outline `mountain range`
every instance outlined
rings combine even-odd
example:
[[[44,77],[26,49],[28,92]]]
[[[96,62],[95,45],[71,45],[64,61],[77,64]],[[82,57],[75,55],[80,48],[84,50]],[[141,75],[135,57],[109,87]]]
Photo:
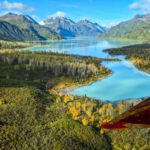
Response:
[[[133,18],[130,20],[123,22],[122,22],[119,24],[113,27],[107,32],[101,35],[100,36],[100,37],[109,38],[113,38],[130,39],[141,40],[145,40],[149,41],[150,39],[150,14],[145,14],[147,15],[137,15]]]
[[[47,19],[43,21],[44,25],[41,25],[28,15],[20,15],[12,13],[8,13],[0,17],[0,40],[19,41],[37,41],[42,40],[59,39],[67,37],[84,36],[98,36],[101,38],[111,38],[128,39],[141,40],[145,40],[149,41],[150,39],[150,14],[140,15],[135,16],[135,17],[130,20],[122,22],[119,24],[109,29],[109,30],[104,27],[103,27],[96,23],[94,23],[88,20],[82,20],[78,22],[76,22],[66,17],[50,17]]]
[[[50,17],[44,21],[44,25],[55,31],[57,33],[61,35],[62,36],[96,36],[105,32],[106,32],[106,28],[103,27],[96,23],[93,23],[88,20],[82,20],[78,22],[77,23],[70,19],[66,17]]]

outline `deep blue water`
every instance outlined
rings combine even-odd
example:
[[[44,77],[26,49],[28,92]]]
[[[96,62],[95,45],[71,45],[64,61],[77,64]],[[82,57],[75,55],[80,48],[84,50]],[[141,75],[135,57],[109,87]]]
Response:
[[[141,71],[140,71],[130,62],[126,60],[125,60],[123,56],[115,57],[121,59],[121,62],[103,62],[103,65],[112,70],[113,74],[103,79],[97,81],[93,83],[76,89],[71,92],[73,94],[79,95],[81,96],[86,95],[86,96],[98,99],[113,101],[116,100],[120,100],[134,98],[138,98],[150,96],[150,75]],[[108,54],[103,52],[104,49],[118,47],[134,44],[135,42],[128,41],[124,42],[118,41],[113,41],[99,40],[95,38],[71,38],[73,39],[68,39],[57,42],[50,42],[49,45],[45,46],[33,47],[29,49],[35,51],[41,50],[39,51],[55,51],[73,54],[77,54],[87,56],[93,56],[101,58],[112,58]]]

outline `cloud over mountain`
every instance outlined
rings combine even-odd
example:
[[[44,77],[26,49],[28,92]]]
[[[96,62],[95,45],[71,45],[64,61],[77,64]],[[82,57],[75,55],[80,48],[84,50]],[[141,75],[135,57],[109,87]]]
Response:
[[[56,18],[57,17],[68,17],[68,16],[65,12],[61,11],[57,11],[56,13],[49,16],[50,17]]]

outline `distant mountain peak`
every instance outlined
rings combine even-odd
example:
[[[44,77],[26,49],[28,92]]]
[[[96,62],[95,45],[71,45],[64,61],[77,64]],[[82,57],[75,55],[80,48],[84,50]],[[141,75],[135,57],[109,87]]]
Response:
[[[143,15],[137,15],[132,19],[134,20],[138,20],[136,21],[140,20],[139,21],[149,22],[150,20],[150,14],[145,14]]]
[[[31,23],[38,24],[33,18],[28,15],[17,14],[10,12],[2,16],[0,16],[0,19],[7,21],[9,21],[10,23],[10,21],[15,19],[17,21],[21,20],[19,21],[23,22],[21,21]]]
[[[44,21],[44,23],[48,25],[52,24],[57,26],[59,24],[64,24],[62,25],[66,24],[67,26],[67,23],[70,24],[74,25],[76,23],[70,19],[70,18],[62,16],[55,16],[57,17],[53,16],[55,17],[51,16],[49,18]]]
[[[78,22],[91,22],[87,19],[83,19]]]
[[[52,16],[54,15],[50,16],[45,20],[71,20],[69,17],[65,16]]]
[[[137,19],[150,17],[150,13],[147,14],[139,15],[137,15],[133,18]]]
[[[133,18],[138,19],[143,18],[145,16],[143,15],[137,15]]]
[[[53,19],[57,18],[62,19],[69,19],[69,17],[63,16],[51,16],[48,18],[53,18]]]
[[[13,17],[18,15],[17,14],[10,12],[7,13],[3,16],[7,17],[5,16],[9,17]]]
[[[57,20],[55,19],[62,20],[71,20],[72,21],[69,17],[63,16],[49,16],[47,20]]]
[[[83,20],[78,21],[78,24],[94,24],[94,23],[87,19],[83,19]]]
[[[78,25],[83,26],[81,25],[86,26],[88,27],[86,28],[89,28],[93,30],[93,29],[96,30],[98,31],[96,32],[103,33],[101,32],[106,32],[106,28],[99,25],[98,23],[94,22],[94,23],[86,19],[82,20],[81,19],[78,23]]]

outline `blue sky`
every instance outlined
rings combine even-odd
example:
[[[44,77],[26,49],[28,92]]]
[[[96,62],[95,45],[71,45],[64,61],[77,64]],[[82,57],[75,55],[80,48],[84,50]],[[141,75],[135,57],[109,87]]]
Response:
[[[0,0],[0,13],[1,15],[6,12],[11,11],[30,15],[39,21],[41,21],[47,18],[48,16],[53,15],[59,15],[68,16],[72,19],[76,21],[80,20],[81,19],[89,19],[92,21],[100,23],[100,24],[109,26],[117,23],[131,18],[137,14],[149,13],[150,9],[150,0]]]

